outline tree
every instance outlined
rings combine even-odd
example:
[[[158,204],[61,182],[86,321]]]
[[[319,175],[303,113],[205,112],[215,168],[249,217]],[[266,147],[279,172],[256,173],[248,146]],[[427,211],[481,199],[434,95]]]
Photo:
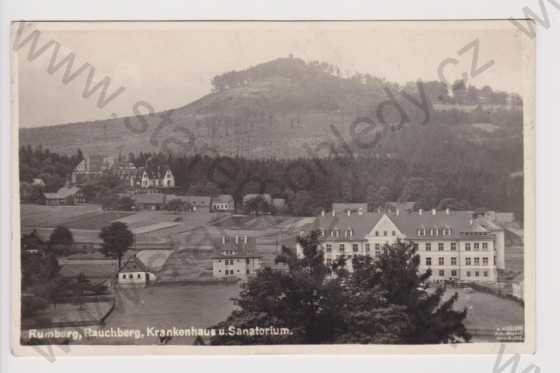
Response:
[[[247,200],[244,204],[244,213],[247,214],[255,213],[257,215],[265,214],[274,212],[274,208],[271,203],[269,203],[263,196],[259,195]]]
[[[355,261],[353,277],[356,285],[354,291],[358,292],[374,288],[378,286],[383,290],[388,301],[392,304],[404,307],[412,328],[402,336],[402,343],[412,344],[443,343],[452,343],[460,341],[469,341],[471,337],[462,323],[467,316],[467,310],[459,311],[454,310],[453,306],[458,298],[457,292],[447,300],[443,300],[445,287],[426,288],[427,282],[431,276],[431,269],[421,274],[419,270],[420,258],[417,254],[413,244],[400,241],[391,246],[386,245],[384,251],[376,261]]]
[[[471,207],[468,201],[464,200],[458,200],[454,198],[444,198],[438,203],[437,208],[439,210],[443,210],[448,208],[452,210],[469,210],[472,208]]]
[[[297,258],[293,250],[283,246],[282,253],[276,258],[276,262],[285,264],[288,268],[287,272],[277,271],[267,268],[260,272],[245,284],[239,298],[233,300],[240,309],[232,312],[226,321],[217,325],[216,328],[227,328],[232,325],[238,328],[252,328],[265,325],[277,328],[289,328],[290,335],[274,336],[217,336],[211,338],[210,344],[292,344],[334,343],[337,335],[343,332],[344,328],[342,312],[345,304],[344,291],[340,283],[342,279],[328,278],[330,270],[323,262],[323,253],[318,248],[317,234],[307,238],[300,238],[300,243],[304,249],[304,258]]]
[[[313,232],[308,236],[297,239],[304,250],[302,257],[298,257],[293,250],[283,247],[282,254],[277,257],[276,262],[287,266],[287,271],[277,271],[267,268],[258,273],[256,277],[245,284],[239,298],[235,299],[236,304],[240,309],[233,312],[227,320],[217,325],[216,329],[232,327],[239,328],[252,328],[264,325],[269,325],[275,328],[287,328],[290,332],[284,335],[230,336],[215,336],[210,339],[210,344],[309,344],[332,343],[395,343],[399,341],[399,337],[408,326],[404,307],[390,305],[379,288],[375,288],[356,294],[344,266],[344,259],[339,259],[331,265],[326,265],[319,244],[317,232]]]
[[[114,222],[102,229],[99,236],[103,241],[102,249],[101,250],[104,255],[118,260],[118,267],[120,271],[123,256],[133,243],[133,235],[125,223],[119,222]]]
[[[169,211],[173,211],[177,213],[181,212],[186,211],[186,204],[181,199],[177,198],[175,198],[166,203],[165,208],[165,209]]]
[[[53,231],[50,236],[48,241],[49,245],[57,245],[68,246],[74,243],[72,232],[66,227],[64,226],[57,226]]]

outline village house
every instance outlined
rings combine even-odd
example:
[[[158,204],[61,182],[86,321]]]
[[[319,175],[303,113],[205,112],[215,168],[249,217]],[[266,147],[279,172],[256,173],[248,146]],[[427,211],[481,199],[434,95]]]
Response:
[[[156,280],[156,276],[146,268],[146,267],[136,256],[132,256],[122,267],[119,271],[117,277],[119,285],[124,286],[135,286],[144,287],[152,283]]]
[[[82,184],[94,177],[102,175],[104,171],[109,171],[113,166],[115,161],[113,157],[110,157],[102,155],[88,155],[76,166],[71,175],[71,181],[74,185],[78,184]]]
[[[85,203],[85,197],[83,193],[79,188],[74,186],[70,187],[66,186],[61,188],[55,193],[44,193],[45,200],[45,204],[50,206],[73,205]]]
[[[495,282],[497,278],[497,269],[504,269],[504,248],[503,241],[499,237],[500,232],[497,228],[487,229],[478,220],[474,219],[472,211],[426,211],[420,210],[410,213],[402,213],[398,210],[394,212],[354,213],[349,212],[341,214],[334,212],[327,214],[323,213],[306,230],[302,230],[299,234],[305,234],[312,230],[319,230],[321,247],[324,252],[325,263],[329,264],[342,255],[348,259],[346,263],[348,270],[352,271],[352,257],[358,255],[377,257],[386,249],[385,245],[390,245],[399,240],[410,240],[417,249],[421,260],[419,268],[422,272],[430,268],[432,272],[431,280],[437,281],[452,280],[471,282]],[[298,243],[296,247],[299,256],[303,255],[302,246]]]
[[[237,278],[245,280],[249,277],[254,276],[261,267],[261,257],[256,254],[256,239],[253,237],[235,235],[237,236],[223,236],[215,242],[214,247],[218,254],[212,257],[213,267],[213,277],[218,279],[231,278]]]
[[[122,180],[130,187],[135,187],[135,180],[137,173],[137,169],[134,163],[118,158],[120,159],[114,164],[113,169],[113,174],[117,176]]]
[[[138,210],[159,210],[163,209],[167,201],[165,194],[161,193],[141,193],[133,196],[132,198],[135,203],[135,208]]]
[[[190,211],[196,212],[197,211],[202,211],[207,212],[210,210],[211,202],[211,198],[208,196],[179,195],[170,194],[165,196],[166,203],[167,203],[175,199],[181,200],[186,206],[190,206]]]
[[[33,178],[32,185],[37,187],[41,187],[42,188],[46,186],[46,185],[43,179],[41,178]]]
[[[22,253],[27,254],[44,254],[47,249],[47,245],[45,241],[41,238],[37,231],[38,230],[33,229],[30,233],[22,233],[21,242],[21,247]]]
[[[235,204],[233,196],[229,194],[222,194],[212,198],[211,206],[211,210],[213,211],[230,212],[235,210]]]
[[[145,189],[158,189],[175,188],[175,178],[170,168],[166,166],[154,166],[152,167],[139,167],[136,171],[135,177],[130,179],[130,186]]]

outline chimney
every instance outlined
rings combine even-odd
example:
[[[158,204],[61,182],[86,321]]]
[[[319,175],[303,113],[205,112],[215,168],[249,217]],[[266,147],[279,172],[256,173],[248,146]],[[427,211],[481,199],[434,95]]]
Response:
[[[351,211],[348,209],[346,212],[347,216],[350,216],[351,215]]]
[[[321,211],[321,216],[325,216],[325,211],[323,208]]]
[[[423,211],[423,209],[419,209],[418,213],[420,214],[418,215],[422,215]]]
[[[432,209],[432,215],[436,215],[436,209]]]
[[[446,208],[446,215],[450,215],[450,209],[448,208]]]
[[[332,216],[336,216],[334,215],[336,214],[334,208],[332,211]]]
[[[396,211],[396,215],[399,216],[400,212],[398,208]]]

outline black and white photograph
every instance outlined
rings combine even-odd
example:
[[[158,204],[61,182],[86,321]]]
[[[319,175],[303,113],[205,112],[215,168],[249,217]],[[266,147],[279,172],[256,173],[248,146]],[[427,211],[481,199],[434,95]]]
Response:
[[[13,347],[18,355],[38,355],[44,346],[62,346],[78,354],[107,353],[260,353],[343,351],[347,353],[495,353],[501,345],[523,353],[535,352],[535,148],[534,144],[535,42],[524,32],[529,20],[458,21],[368,21],[40,22],[24,21],[11,23],[13,185],[12,279]]]

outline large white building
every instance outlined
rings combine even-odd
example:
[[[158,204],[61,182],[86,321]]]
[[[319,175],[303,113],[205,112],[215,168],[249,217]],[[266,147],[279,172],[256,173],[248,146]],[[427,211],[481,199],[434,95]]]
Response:
[[[474,282],[495,282],[497,278],[497,268],[504,269],[504,249],[503,232],[495,225],[489,225],[484,217],[475,218],[471,211],[422,211],[402,213],[398,209],[393,213],[384,212],[364,213],[335,213],[323,214],[306,230],[299,233],[304,234],[312,230],[318,230],[326,264],[341,256],[347,257],[346,266],[352,272],[352,256],[362,255],[375,257],[381,254],[386,244],[392,244],[399,240],[410,240],[417,248],[421,260],[420,271],[432,270],[431,280],[456,280]],[[301,246],[296,244],[298,256],[303,255]]]

